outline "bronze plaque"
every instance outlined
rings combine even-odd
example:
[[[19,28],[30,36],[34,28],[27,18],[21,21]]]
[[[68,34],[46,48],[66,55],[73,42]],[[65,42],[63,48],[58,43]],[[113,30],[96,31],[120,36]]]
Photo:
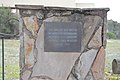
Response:
[[[45,22],[44,27],[45,25],[44,34],[44,51],[47,52],[80,52],[81,48],[81,42],[82,28],[82,24],[77,22]]]

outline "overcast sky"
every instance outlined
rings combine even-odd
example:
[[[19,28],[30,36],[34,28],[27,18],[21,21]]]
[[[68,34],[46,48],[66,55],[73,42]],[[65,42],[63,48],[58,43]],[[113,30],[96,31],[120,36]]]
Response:
[[[120,0],[83,0],[84,1],[81,0],[77,0],[75,1],[79,2],[83,1],[81,2],[91,3],[95,3],[95,7],[106,7],[110,8],[110,11],[108,13],[108,19],[112,19],[116,21],[120,22],[120,8],[119,10],[120,6]]]
[[[110,9],[110,11],[108,13],[108,19],[112,19],[116,21],[120,22],[120,8],[119,10],[120,6],[120,0],[92,0],[95,2],[95,6],[98,7],[109,7]]]

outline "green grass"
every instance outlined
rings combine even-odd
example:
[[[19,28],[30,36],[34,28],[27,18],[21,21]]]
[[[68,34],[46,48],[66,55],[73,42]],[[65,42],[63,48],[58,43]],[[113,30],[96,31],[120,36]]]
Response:
[[[5,75],[4,73],[5,77],[5,80],[19,80],[19,63],[18,65],[19,61],[19,42],[20,44],[19,40],[5,40],[5,53],[4,51],[5,55],[5,61],[4,59],[5,63]],[[1,68],[2,70],[1,66],[2,62],[1,64],[1,50],[2,52],[1,47],[2,47],[1,44],[1,39],[0,42],[0,74],[2,74]],[[0,75],[0,80],[2,80],[2,75]]]
[[[5,66],[5,73],[4,77],[5,75],[5,80],[18,80],[19,78],[19,68],[18,64],[14,65],[9,65],[11,64]],[[1,80],[1,76],[2,77],[1,75],[0,80]],[[1,70],[1,66],[0,68]],[[1,73],[1,72],[0,71],[0,73]]]
[[[107,40],[107,46],[106,50],[107,48],[107,53],[111,54],[114,53],[120,53],[120,40]]]
[[[109,80],[120,80],[120,75],[118,75],[112,74],[112,63],[113,59],[119,59],[120,61],[120,40],[107,40],[106,54],[106,59],[105,64],[106,62],[105,66],[106,64],[105,70],[106,78]]]
[[[5,40],[5,80],[19,80],[19,72],[20,74],[19,69],[19,44],[20,46],[19,42],[20,44],[19,40]],[[105,76],[107,80],[120,80],[120,75],[118,75],[112,74],[112,63],[113,59],[120,59],[120,40],[109,40],[107,41],[106,54],[106,59],[105,63],[106,63],[105,67],[106,65],[105,70],[105,75],[107,76]],[[1,60],[1,47],[0,49],[0,62]],[[0,68],[0,73],[1,75],[2,74],[1,71],[1,66]],[[1,46],[1,39],[0,41],[0,48]],[[0,75],[0,79],[1,80],[1,77],[3,76]],[[1,65],[1,61],[0,64]]]
[[[113,64],[111,64],[114,58],[115,59],[120,59],[120,40],[109,40],[107,41],[106,54],[106,66],[110,68],[111,68],[111,65]]]

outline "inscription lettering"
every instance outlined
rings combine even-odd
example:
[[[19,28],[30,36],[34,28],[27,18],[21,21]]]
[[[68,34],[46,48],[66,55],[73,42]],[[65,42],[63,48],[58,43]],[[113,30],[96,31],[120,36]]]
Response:
[[[45,34],[44,39],[44,44],[45,48],[44,46],[44,51],[49,52],[70,52],[68,51],[72,52],[76,52],[80,51],[81,47],[81,36],[82,30],[81,25],[80,23],[66,22],[46,22],[45,25],[45,29],[44,36]]]

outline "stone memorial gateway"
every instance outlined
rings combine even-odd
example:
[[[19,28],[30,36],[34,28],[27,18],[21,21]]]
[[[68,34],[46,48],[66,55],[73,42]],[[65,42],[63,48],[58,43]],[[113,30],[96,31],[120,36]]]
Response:
[[[38,6],[37,4],[36,6],[32,5],[15,5],[17,6],[15,7],[19,9],[20,17],[20,69],[20,80],[104,80],[104,73],[105,59],[106,37],[106,30],[107,16],[107,12],[110,10],[107,8],[82,8],[84,9],[76,8],[52,7]]]

